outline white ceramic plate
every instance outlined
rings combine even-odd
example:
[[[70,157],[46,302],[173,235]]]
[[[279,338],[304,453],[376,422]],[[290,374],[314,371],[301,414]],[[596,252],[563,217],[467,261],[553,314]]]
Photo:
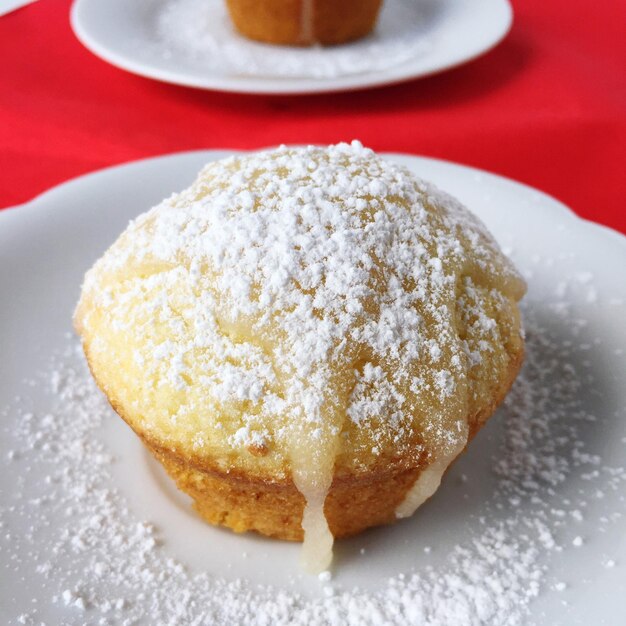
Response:
[[[135,0],[75,0],[71,14],[72,26],[80,41],[97,56],[120,68],[147,77],[173,83],[201,88],[244,93],[287,94],[341,91],[394,83],[439,72],[471,60],[495,46],[508,32],[512,19],[512,10],[508,0],[386,0],[375,34],[361,41],[333,48],[302,50],[263,45],[248,41],[234,33],[221,0]],[[180,10],[174,16],[176,25],[169,29],[158,28],[159,20],[167,6],[177,2]]]
[[[582,220],[552,198],[518,183],[470,168],[425,158],[389,155],[458,197],[483,219],[526,276],[530,285],[524,308],[528,332],[528,366],[541,376],[514,391],[512,406],[501,408],[446,477],[440,491],[412,518],[391,527],[376,529],[337,544],[333,581],[334,599],[324,597],[324,584],[299,572],[298,546],[212,528],[200,521],[119,418],[106,408],[102,424],[95,420],[88,435],[107,457],[98,479],[116,500],[121,521],[108,517],[108,527],[131,527],[142,519],[154,523],[162,545],[149,554],[150,571],[172,567],[165,557],[177,559],[193,573],[208,573],[210,581],[240,579],[245,589],[269,582],[288,594],[301,593],[306,602],[330,602],[357,585],[373,598],[390,577],[415,571],[452,583],[450,567],[463,578],[480,566],[494,572],[509,572],[526,558],[541,575],[538,597],[529,600],[523,595],[532,584],[522,576],[514,588],[491,591],[490,600],[528,606],[523,622],[551,625],[623,623],[626,586],[626,535],[623,530],[626,510],[626,389],[624,385],[626,330],[625,238],[612,231]],[[63,415],[64,407],[49,391],[49,357],[60,354],[71,341],[71,316],[84,272],[134,216],[190,183],[203,163],[229,153],[212,151],[177,154],[119,166],[73,180],[42,195],[26,205],[0,213],[0,595],[1,623],[96,624],[102,616],[121,624],[129,611],[146,611],[143,623],[150,623],[149,599],[127,587],[125,607],[102,613],[88,593],[98,559],[135,571],[137,555],[128,547],[128,560],[107,534],[84,534],[94,512],[89,489],[68,509],[63,490],[86,484],[59,452],[58,435],[45,428],[45,414]],[[503,547],[480,557],[472,546],[492,529],[501,527]],[[110,579],[100,571],[95,593],[106,594]],[[471,550],[460,566],[453,556],[458,544]],[[415,616],[390,619],[390,623],[423,623]],[[32,411],[39,421],[33,431],[23,414]],[[70,429],[63,440],[71,448],[72,415],[65,416]],[[88,413],[96,400],[85,398],[82,410]],[[503,624],[486,616],[472,623]],[[85,608],[78,606],[80,589],[87,599]],[[36,439],[37,428],[52,435]],[[529,400],[538,406],[515,409]],[[192,623],[188,616],[169,623]],[[510,473],[494,473],[504,463]]]

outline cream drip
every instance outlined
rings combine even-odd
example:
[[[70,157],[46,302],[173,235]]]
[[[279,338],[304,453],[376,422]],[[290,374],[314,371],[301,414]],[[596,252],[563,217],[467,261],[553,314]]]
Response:
[[[302,520],[302,526],[304,533],[304,539],[301,554],[301,562],[304,569],[311,573],[317,574],[328,569],[332,561],[334,538],[330,531],[324,511],[324,505],[330,486],[330,482],[322,486],[313,486],[309,474],[306,470],[301,473],[296,471],[293,476],[296,486],[305,498],[305,507]],[[332,468],[329,476],[332,483]]]
[[[464,434],[456,445],[446,454],[436,459],[419,474],[415,482],[405,495],[404,499],[396,509],[396,518],[404,518],[412,516],[419,507],[436,492],[440,485],[443,475],[450,465],[463,450],[467,442],[467,427]]]

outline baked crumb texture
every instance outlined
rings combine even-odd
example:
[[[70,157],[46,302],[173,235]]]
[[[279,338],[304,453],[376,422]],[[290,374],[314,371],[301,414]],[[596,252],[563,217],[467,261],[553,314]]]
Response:
[[[183,490],[194,498],[198,512],[209,522],[291,540],[305,540],[305,549],[325,552],[315,570],[327,566],[333,537],[346,536],[409,514],[436,489],[442,474],[504,398],[522,363],[523,345],[517,302],[525,292],[524,282],[479,220],[450,196],[356,142],[323,148],[280,149],[209,162],[189,189],[171,197],[135,220],[87,274],[74,319],[93,375],[113,406],[148,446]]]
[[[370,33],[374,27],[383,0],[297,0],[226,0],[229,13],[237,31],[248,38],[266,43],[305,46],[317,44],[330,45],[343,43],[359,39]]]

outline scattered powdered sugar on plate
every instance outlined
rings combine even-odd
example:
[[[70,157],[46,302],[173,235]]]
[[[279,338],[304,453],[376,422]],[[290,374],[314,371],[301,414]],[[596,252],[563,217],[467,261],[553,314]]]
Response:
[[[322,593],[312,599],[280,588],[254,586],[244,579],[228,579],[191,571],[170,553],[155,524],[134,514],[123,488],[112,476],[116,450],[100,436],[107,421],[117,419],[94,384],[73,341],[31,384],[48,386],[49,399],[45,409],[29,407],[27,399],[20,399],[2,412],[3,446],[2,471],[16,476],[14,490],[4,496],[0,505],[0,554],[8,572],[17,567],[18,555],[27,553],[37,569],[33,580],[24,581],[32,589],[33,601],[9,618],[16,624],[61,623],[47,620],[48,606],[63,612],[65,624],[319,624],[512,625],[529,623],[529,603],[541,593],[566,594],[572,582],[555,577],[549,565],[567,550],[582,551],[590,538],[581,531],[582,520],[591,520],[600,533],[623,520],[623,511],[590,507],[612,491],[624,491],[626,470],[605,464],[602,457],[587,450],[585,433],[601,419],[589,408],[588,398],[597,385],[589,357],[590,344],[585,323],[564,300],[547,303],[529,299],[524,305],[528,358],[504,406],[493,419],[501,422],[501,438],[489,463],[495,470],[494,493],[468,521],[472,528],[471,539],[451,548],[442,566],[429,565],[417,571],[400,572],[373,591],[342,588],[327,574],[321,575]],[[422,544],[429,531],[425,528],[418,543],[407,547],[417,554],[431,551]],[[610,555],[597,555],[607,569],[621,567]],[[581,479],[573,498],[566,487],[574,479]],[[42,530],[47,530],[52,541],[42,542]],[[368,552],[362,551],[363,567],[367,567]],[[458,502],[458,515],[463,515],[463,500]]]
[[[433,43],[425,34],[429,17],[426,4],[398,0],[389,0],[381,12],[379,22],[373,34],[362,40],[340,46],[303,48],[267,45],[249,40],[237,34],[230,21],[224,2],[205,0],[172,0],[161,7],[156,18],[157,34],[166,59],[182,55],[206,67],[207,71],[228,75],[297,78],[328,78],[383,71],[430,52]]]

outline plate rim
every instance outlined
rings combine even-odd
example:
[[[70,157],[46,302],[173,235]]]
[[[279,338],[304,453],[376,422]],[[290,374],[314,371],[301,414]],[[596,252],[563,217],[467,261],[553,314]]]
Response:
[[[470,62],[489,52],[505,39],[512,27],[514,14],[511,0],[493,0],[500,3],[505,13],[501,27],[498,33],[471,54],[438,67],[416,73],[407,70],[411,67],[410,62],[405,62],[391,68],[392,76],[386,76],[387,72],[378,72],[371,74],[360,74],[336,78],[314,79],[289,79],[254,77],[250,78],[240,77],[216,76],[208,80],[199,79],[189,74],[146,66],[95,41],[80,19],[80,13],[88,3],[102,0],[74,0],[70,9],[70,26],[80,43],[89,51],[103,61],[121,70],[149,79],[190,88],[227,93],[285,96],[308,95],[322,93],[345,92],[377,88],[420,79],[450,70]],[[395,68],[406,69],[392,75]]]

